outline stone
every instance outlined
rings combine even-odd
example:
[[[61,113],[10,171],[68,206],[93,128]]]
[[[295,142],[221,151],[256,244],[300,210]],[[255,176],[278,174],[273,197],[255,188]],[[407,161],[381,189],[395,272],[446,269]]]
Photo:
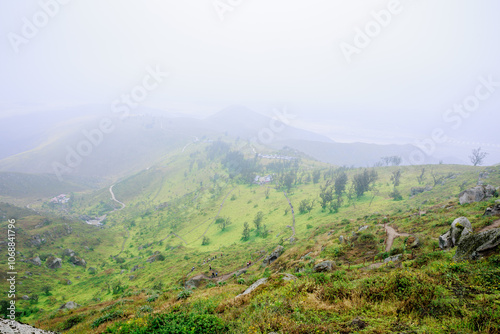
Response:
[[[354,328],[355,327],[360,330],[364,329],[368,324],[364,321],[358,318],[356,318],[352,320],[351,324]]]
[[[344,242],[344,236],[340,235],[339,238],[339,242],[342,243]]]
[[[137,265],[136,265],[129,271],[132,272],[133,272],[141,268]]]
[[[39,235],[33,235],[30,241],[32,245],[32,246],[37,247],[41,246],[44,242],[45,244],[45,239],[43,238]]]
[[[461,238],[473,232],[472,226],[469,220],[465,217],[460,217],[454,220],[449,231],[439,237],[439,247],[442,249],[447,249],[455,247],[457,245]]]
[[[241,275],[246,273],[247,271],[247,269],[240,269],[242,270],[238,270],[235,275],[238,277],[238,276],[242,276]]]
[[[275,261],[283,252],[284,251],[284,247],[280,245],[276,247],[276,248],[272,253],[263,260],[263,264],[264,266],[269,265]]]
[[[464,191],[459,194],[459,201],[461,205],[465,204],[469,204],[475,202],[479,202],[492,197],[497,193],[496,189],[490,185],[479,185],[475,187]]]
[[[465,217],[459,217],[452,222],[450,233],[451,231],[451,239],[453,246],[456,246],[461,238],[468,234],[472,233],[472,226],[469,220]]]
[[[500,228],[498,228],[475,234],[469,234],[460,239],[459,243],[458,243],[456,252],[453,258],[455,261],[474,260],[479,258],[492,252],[496,250],[497,251],[500,244]]]
[[[496,216],[500,215],[500,204],[495,204],[495,206],[487,208],[484,214],[484,216]],[[499,201],[495,202],[496,203]]]
[[[427,191],[431,191],[433,188],[429,186],[425,187],[415,187],[411,188],[410,192],[410,196],[412,197],[416,195]]]
[[[135,279],[135,275],[130,275],[129,277],[129,281],[130,279],[131,281]]]
[[[313,272],[331,272],[335,266],[333,262],[326,260],[328,261],[323,261],[315,265],[313,269]]]
[[[82,258],[79,257],[75,255],[72,255],[69,260],[71,263],[77,266],[86,267],[86,261]]]
[[[76,253],[76,252],[70,249],[65,249],[63,252],[63,256],[66,256],[71,257],[77,254]]]
[[[46,259],[46,264],[49,269],[57,269],[62,267],[62,259],[54,257],[55,256],[51,256]]]
[[[28,263],[35,264],[33,265],[41,266],[42,264],[42,262],[39,256],[36,256],[36,257],[29,259],[28,258]]]
[[[185,288],[189,289],[201,287],[200,286],[205,282],[209,280],[202,276],[197,276],[192,278],[185,283]]]
[[[358,232],[364,231],[365,230],[369,228],[369,227],[370,226],[366,225],[361,227],[358,229]]]
[[[418,237],[414,236],[410,236],[407,240],[407,247],[410,248],[418,248],[420,245],[420,239]]]
[[[72,301],[68,301],[68,302],[62,305],[59,309],[59,310],[66,309],[70,310],[75,309],[81,306]]]
[[[306,260],[306,257],[310,256],[313,252],[309,252],[300,258],[302,259],[300,260]]]
[[[26,295],[23,295],[21,298],[24,300],[30,300],[30,297]]]
[[[254,283],[241,294],[236,297],[238,297],[249,294],[259,287],[267,282],[268,278],[261,278]]]

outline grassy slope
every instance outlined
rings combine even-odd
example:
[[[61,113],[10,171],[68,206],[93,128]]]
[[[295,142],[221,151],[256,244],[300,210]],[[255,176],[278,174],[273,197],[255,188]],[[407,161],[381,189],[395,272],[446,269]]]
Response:
[[[27,320],[45,319],[41,325],[56,328],[73,315],[64,313],[51,313],[65,300],[73,300],[85,307],[76,312],[85,318],[81,324],[74,327],[74,332],[88,332],[90,323],[108,310],[102,310],[118,297],[134,300],[124,305],[113,306],[129,314],[136,314],[140,306],[147,304],[159,312],[179,303],[175,301],[177,290],[192,266],[196,266],[195,274],[208,272],[207,266],[201,266],[203,259],[222,251],[226,256],[210,263],[221,273],[231,272],[243,266],[246,261],[258,259],[261,250],[268,252],[290,235],[291,213],[284,214],[288,204],[282,192],[271,188],[266,200],[266,187],[232,184],[216,162],[208,163],[199,170],[196,162],[189,172],[190,154],[199,151],[203,154],[203,144],[190,146],[186,152],[171,156],[161,163],[117,184],[114,188],[117,198],[128,205],[125,209],[109,214],[104,231],[81,225],[78,232],[42,247],[40,252],[59,254],[62,250],[58,247],[76,249],[93,266],[98,268],[98,274],[92,275],[65,262],[62,268],[56,271],[20,264],[25,269],[41,273],[29,288],[40,295],[40,301],[34,306],[47,311],[31,315]],[[432,168],[439,175],[458,174],[455,178],[446,179],[444,185],[438,185],[431,191],[408,198],[411,187],[416,186],[421,167],[402,167],[403,175],[400,190],[405,200],[395,202],[387,196],[392,189],[389,181],[391,173],[396,167],[378,168],[379,178],[377,185],[379,192],[370,207],[371,192],[359,199],[355,207],[343,206],[337,214],[324,213],[317,203],[311,213],[299,214],[297,209],[301,200],[317,198],[320,184],[300,184],[290,190],[289,197],[296,209],[296,227],[298,242],[294,245],[284,244],[287,250],[281,259],[275,263],[272,272],[294,271],[293,266],[301,266],[310,272],[310,266],[323,259],[334,259],[352,280],[358,281],[368,276],[393,275],[391,269],[381,269],[380,274],[356,270],[374,256],[384,252],[383,240],[385,233],[378,224],[387,221],[398,230],[418,235],[424,243],[422,255],[432,251],[437,237],[448,229],[451,222],[458,216],[468,216],[476,230],[494,220],[482,217],[483,210],[492,202],[463,206],[456,205],[459,187],[465,180],[471,187],[477,180],[478,172],[486,168],[438,165],[426,167],[428,174]],[[228,310],[220,316],[227,321],[239,319],[233,323],[239,331],[252,332],[250,322],[243,321],[230,299],[244,289],[231,279],[229,286],[196,291],[193,300],[207,300]],[[339,310],[339,302],[326,299],[319,304],[311,301],[312,293],[306,289],[305,295],[296,298],[306,304],[301,312],[306,312],[302,317],[312,317],[311,312],[327,312],[329,317],[340,316],[344,323],[360,312],[359,305],[350,305],[351,311]],[[93,194],[77,197],[72,208],[75,214],[93,212],[104,203],[115,208],[107,188]],[[254,235],[245,243],[240,239],[244,221],[251,223],[258,210],[265,214],[264,222],[272,232],[265,240]],[[373,303],[374,310],[360,313],[368,317],[375,328],[386,328],[394,318],[395,306]],[[347,249],[338,243],[339,235],[348,236],[361,225],[370,225],[368,232],[376,236],[374,241],[366,243],[355,243],[356,247]],[[212,223],[224,198],[231,191],[219,215],[231,218],[233,224],[222,232]],[[279,300],[279,293],[296,294],[285,287],[278,287],[275,293],[269,288],[253,299]],[[268,273],[257,267],[253,267],[243,276],[247,284]],[[429,266],[429,272],[438,271],[436,266],[449,264],[450,253]],[[166,259],[151,264],[144,261],[155,251],[161,252]],[[281,318],[290,328],[305,321],[288,315]],[[40,291],[42,282],[52,282],[52,296],[44,296]],[[489,176],[488,182],[498,186],[500,182],[498,166]],[[249,317],[255,317],[260,312],[250,307],[254,302],[247,301],[245,311]],[[146,294],[155,294],[154,290],[162,296],[153,304],[145,302]],[[109,257],[119,253],[124,240],[124,252],[119,255],[126,261],[120,264]],[[384,309],[387,320],[373,319],[373,312]],[[258,318],[258,332],[265,332],[263,322],[271,313]],[[404,238],[397,238],[392,248],[404,249]],[[201,246],[201,237],[204,231],[211,241],[209,245]],[[94,251],[87,251],[81,241],[89,239]],[[55,283],[66,277],[74,283],[70,286]],[[112,286],[122,286],[126,291],[113,295]],[[30,226],[37,218],[27,218],[20,223]],[[301,284],[311,281],[312,275],[301,276]],[[172,235],[159,243],[173,231],[188,243]],[[130,269],[136,265],[145,267],[131,273]],[[215,173],[222,176],[215,182],[210,181]],[[313,163],[307,162],[303,169],[307,171]],[[299,259],[305,254],[310,252],[310,259]],[[149,247],[139,250],[139,246],[150,243]],[[428,326],[438,326],[431,318]],[[348,172],[349,177],[359,171],[353,170]],[[27,308],[29,302],[20,302]],[[431,183],[431,177],[427,176],[427,183]],[[415,216],[418,211],[426,212]],[[135,276],[131,281],[129,275]]]

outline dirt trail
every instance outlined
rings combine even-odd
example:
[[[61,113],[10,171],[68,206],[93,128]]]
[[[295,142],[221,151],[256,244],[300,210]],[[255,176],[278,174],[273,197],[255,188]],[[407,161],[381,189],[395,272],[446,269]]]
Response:
[[[386,247],[386,252],[389,252],[392,247],[393,243],[395,238],[400,236],[407,237],[411,236],[410,234],[404,233],[399,233],[393,228],[387,224],[384,224],[385,229],[387,234]]]
[[[126,206],[125,204],[120,201],[116,199],[115,194],[114,194],[112,189],[114,186],[115,185],[111,185],[109,189],[110,192],[113,200],[118,203],[122,205],[122,208],[113,210],[114,211],[112,212],[117,211],[124,209]]]
[[[500,226],[500,220],[498,220],[494,222],[490,225],[483,228],[479,231],[479,233],[482,232],[490,230],[497,228],[499,228]]]
[[[198,279],[202,278],[213,281],[218,282],[216,283],[225,281],[230,278],[236,273],[241,270],[243,270],[249,268],[253,266],[264,258],[267,255],[263,255],[263,256],[252,262],[253,263],[249,266],[245,266],[232,272],[226,274],[220,275],[214,278],[201,274],[194,276],[189,279]]]
[[[115,258],[121,255],[121,254],[124,250],[125,244],[129,237],[130,237],[130,233],[128,229],[127,232],[127,237],[123,240],[120,252],[116,255],[113,257]]]

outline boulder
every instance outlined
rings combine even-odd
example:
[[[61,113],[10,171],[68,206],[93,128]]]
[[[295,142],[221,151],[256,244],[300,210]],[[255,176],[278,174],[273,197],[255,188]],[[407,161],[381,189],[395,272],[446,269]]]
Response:
[[[39,235],[35,235],[31,238],[30,243],[33,245],[31,246],[37,247],[41,246],[44,242],[45,244],[45,239],[43,238]]]
[[[42,262],[39,256],[36,256],[36,257],[29,259],[28,258],[28,263],[35,264],[33,265],[41,266],[42,264]]]
[[[322,261],[314,266],[313,271],[314,272],[331,272],[333,269],[335,265],[334,264],[332,261]]]
[[[87,267],[86,266],[86,261],[82,258],[79,257],[75,255],[72,255],[69,260],[71,263],[77,266]]]
[[[261,278],[254,283],[241,294],[237,296],[237,297],[241,296],[246,295],[252,292],[260,286],[266,283],[268,279],[269,278]]]
[[[282,278],[283,281],[296,281],[298,278],[295,276],[291,274],[287,273],[286,272]]]
[[[412,249],[413,248],[418,248],[420,245],[420,241],[418,237],[414,236],[410,236],[407,240],[406,244],[408,248]]]
[[[23,295],[21,298],[24,300],[30,300],[30,297],[26,295]]]
[[[500,215],[500,204],[495,204],[495,206],[487,208],[484,214],[484,216],[496,216]]]
[[[482,256],[487,255],[493,251],[498,250],[498,246],[500,245],[500,228],[498,228],[475,234],[470,234],[465,236],[461,238],[457,246],[457,250],[453,258],[456,261],[470,260],[474,260]]]
[[[72,301],[70,301],[62,305],[59,309],[59,310],[68,309],[68,310],[75,309],[80,306],[76,303]]]
[[[280,245],[276,247],[276,248],[272,253],[263,260],[263,264],[264,266],[269,265],[273,262],[283,253],[284,249],[284,247]]]
[[[472,233],[472,226],[469,220],[465,217],[459,217],[453,221],[450,231],[451,233],[451,239],[453,246],[457,245],[460,239],[468,234]]]
[[[344,236],[340,235],[339,238],[339,242],[342,243],[344,242]]]
[[[366,225],[361,227],[358,229],[358,232],[364,231],[365,230],[369,228],[369,227],[370,226]]]
[[[71,257],[77,254],[76,253],[76,252],[70,249],[65,249],[63,252],[63,256],[66,256]]]
[[[493,186],[489,185],[479,185],[475,187],[467,190],[466,190],[459,194],[459,201],[461,205],[476,202],[482,201],[490,198],[494,196],[497,192]]]
[[[55,256],[51,256],[46,259],[46,264],[49,269],[56,269],[61,268],[62,264],[62,259],[54,257]]]
[[[456,246],[460,240],[462,238],[467,235],[472,233],[472,226],[469,220],[465,217],[460,217],[454,220],[449,231],[439,237],[439,247],[442,249],[448,249]]]

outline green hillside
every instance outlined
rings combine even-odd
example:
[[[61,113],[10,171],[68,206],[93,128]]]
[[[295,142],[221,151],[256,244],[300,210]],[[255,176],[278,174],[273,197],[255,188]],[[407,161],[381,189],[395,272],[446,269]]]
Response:
[[[41,328],[73,333],[346,333],[354,332],[373,333],[397,332],[418,333],[497,333],[500,321],[498,251],[490,257],[472,262],[453,262],[454,250],[440,251],[437,238],[447,231],[456,218],[463,216],[469,219],[475,232],[496,222],[499,217],[483,215],[487,207],[494,205],[496,198],[460,206],[457,194],[479,182],[500,187],[500,167],[477,167],[453,165],[393,166],[364,169],[333,166],[315,161],[298,154],[291,160],[267,159],[256,156],[250,146],[225,137],[224,141],[197,142],[164,156],[162,161],[142,171],[96,191],[74,191],[68,204],[51,204],[44,200],[33,205],[36,212],[6,204],[1,205],[2,229],[6,231],[7,219],[17,219],[20,281],[18,296],[28,295],[31,299],[18,301],[19,318]],[[262,260],[281,244],[285,251],[270,265],[262,266]],[[267,283],[246,296],[234,298],[260,278],[268,278]],[[325,260],[333,261],[334,271],[316,274],[312,267]],[[396,238],[390,248],[384,224],[405,235]],[[86,261],[86,266],[73,265],[65,249],[70,249]],[[62,258],[62,268],[48,269],[46,261],[52,256]],[[335,184],[344,174],[347,181],[339,196],[335,194]],[[83,221],[104,215],[102,226],[90,226]],[[272,181],[264,184],[252,183],[256,176],[272,175]],[[73,310],[57,310],[69,300],[81,305]],[[195,277],[202,280],[197,288],[186,288],[186,282]],[[400,261],[384,263],[384,259],[401,253]],[[37,256],[43,261],[41,267],[28,261]],[[283,281],[284,274],[294,274],[295,281]],[[0,266],[6,266],[6,257],[0,259]],[[417,238],[418,247],[410,247]],[[211,279],[212,272],[217,272],[217,278]],[[269,154],[285,154],[267,150]]]

